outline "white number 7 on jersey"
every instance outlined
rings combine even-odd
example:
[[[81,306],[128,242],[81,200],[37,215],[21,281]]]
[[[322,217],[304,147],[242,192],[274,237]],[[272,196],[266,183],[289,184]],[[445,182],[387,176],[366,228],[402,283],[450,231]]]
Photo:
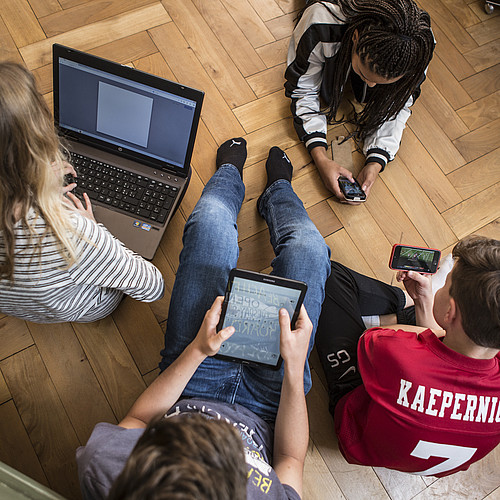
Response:
[[[458,467],[471,459],[478,448],[473,448],[460,446],[443,444],[425,441],[420,440],[410,455],[424,459],[428,459],[432,456],[436,457],[447,458],[448,459],[428,469],[421,472],[415,472],[414,474],[427,476],[428,475],[434,475],[450,471]]]

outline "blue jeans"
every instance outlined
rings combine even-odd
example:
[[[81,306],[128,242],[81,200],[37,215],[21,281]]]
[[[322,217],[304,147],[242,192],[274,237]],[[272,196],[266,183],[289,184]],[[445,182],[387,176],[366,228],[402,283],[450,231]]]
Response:
[[[230,270],[236,267],[239,253],[236,220],[243,201],[245,188],[238,171],[234,166],[227,164],[220,167],[207,184],[184,229],[183,246],[171,299],[165,341],[159,369],[163,370],[173,362],[196,335],[206,312],[211,306],[216,296],[224,295]],[[325,283],[330,272],[329,249],[287,180],[278,180],[267,189],[262,198],[259,208],[269,227],[271,242],[276,256],[272,261],[273,275],[305,281],[308,286],[304,304],[314,327],[310,345],[311,350],[324,296]],[[279,404],[283,370],[275,370],[212,358],[207,358],[200,366],[184,390],[183,396],[216,399],[223,402],[241,404],[269,422],[274,422]],[[304,376],[305,392],[311,388],[310,370],[306,365]]]

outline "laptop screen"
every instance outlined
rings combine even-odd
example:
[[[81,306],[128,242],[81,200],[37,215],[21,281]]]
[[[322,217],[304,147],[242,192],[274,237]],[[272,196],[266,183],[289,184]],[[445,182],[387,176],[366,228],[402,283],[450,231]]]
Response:
[[[120,153],[126,151],[129,157],[137,152],[139,161],[149,158],[159,169],[164,164],[177,169],[187,169],[194,140],[193,127],[197,126],[200,111],[197,100],[176,94],[141,81],[122,76],[116,71],[110,71],[61,56],[57,58],[58,67],[57,120],[61,130],[91,144],[96,140],[99,146],[112,146],[113,151]],[[125,67],[99,58],[94,58],[100,62],[109,63],[112,70],[115,66],[122,72]],[[186,88],[159,78],[158,80],[181,88]],[[145,73],[126,68],[140,77]],[[155,81],[156,77],[147,76]],[[94,57],[84,53],[89,58]]]

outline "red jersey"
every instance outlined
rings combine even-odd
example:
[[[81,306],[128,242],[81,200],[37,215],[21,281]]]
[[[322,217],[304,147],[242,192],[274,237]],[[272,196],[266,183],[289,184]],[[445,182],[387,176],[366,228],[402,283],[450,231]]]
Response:
[[[358,367],[364,383],[340,399],[335,410],[335,426],[341,451],[348,462],[362,465],[379,466],[422,475],[443,476],[467,469],[470,465],[483,457],[500,443],[500,354],[492,359],[474,359],[460,354],[448,348],[429,329],[418,335],[411,332],[374,328],[369,330],[360,338],[358,346]]]

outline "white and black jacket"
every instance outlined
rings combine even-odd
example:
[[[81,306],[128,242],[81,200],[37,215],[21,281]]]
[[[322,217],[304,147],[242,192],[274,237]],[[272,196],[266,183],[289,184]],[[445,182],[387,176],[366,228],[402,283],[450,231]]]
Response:
[[[315,3],[305,10],[292,35],[288,51],[287,68],[285,74],[285,94],[292,99],[291,107],[295,130],[309,151],[318,145],[327,148],[326,134],[327,130],[327,120],[325,115],[321,113],[320,97],[326,102],[330,102],[333,86],[332,82],[336,66],[336,54],[339,49],[341,40],[346,28],[345,19],[338,6],[326,1],[325,3]],[[388,161],[393,160],[398,150],[405,125],[411,113],[409,108],[420,94],[420,87],[418,87],[398,114],[383,124],[372,134],[365,138],[363,150],[366,156],[366,163],[378,162],[384,169]],[[354,71],[349,71],[345,78],[345,84],[350,76],[356,98],[361,102],[366,102],[366,95],[370,90]],[[424,74],[422,80],[426,79]]]

